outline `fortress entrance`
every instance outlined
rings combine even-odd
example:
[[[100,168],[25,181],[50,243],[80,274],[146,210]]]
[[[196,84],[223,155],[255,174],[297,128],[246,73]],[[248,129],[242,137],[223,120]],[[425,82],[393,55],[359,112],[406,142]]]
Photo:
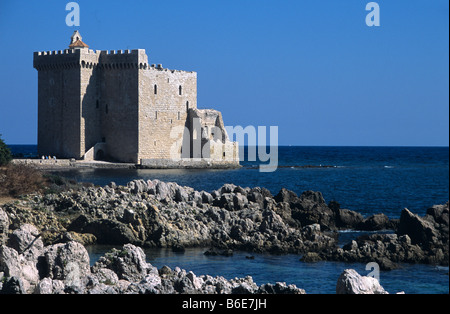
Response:
[[[104,160],[105,158],[105,154],[103,150],[101,149],[99,149],[96,154],[95,159],[96,160]]]

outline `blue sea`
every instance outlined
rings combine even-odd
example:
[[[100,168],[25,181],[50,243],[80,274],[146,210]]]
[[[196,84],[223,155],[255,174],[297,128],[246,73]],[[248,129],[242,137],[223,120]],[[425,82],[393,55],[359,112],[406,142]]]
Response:
[[[284,187],[299,194],[307,190],[321,191],[327,202],[334,200],[340,203],[341,207],[357,211],[366,216],[382,212],[391,218],[399,218],[402,209],[406,208],[420,215],[424,215],[427,209],[433,205],[446,203],[449,199],[449,147],[314,147],[284,146],[279,148],[278,162],[279,168],[274,172],[265,173],[259,171],[260,161],[242,160],[240,169],[228,170],[170,170],[92,169],[57,171],[63,176],[83,182],[91,182],[98,185],[105,185],[112,181],[122,185],[134,179],[156,179],[175,182],[181,185],[211,192],[226,183],[231,183],[245,187],[265,187],[275,195]],[[205,274],[224,276],[229,279],[251,275],[257,284],[280,281],[294,284],[310,293],[334,293],[337,278],[344,269],[353,268],[363,275],[370,273],[363,264],[351,264],[332,262],[322,262],[311,264],[300,262],[298,255],[287,255],[277,256],[262,254],[251,254],[244,252],[236,252],[233,257],[208,257],[203,255],[204,249],[187,249],[184,254],[174,253],[169,250],[146,250],[148,261],[159,268],[165,265],[191,270],[198,275]],[[427,265],[403,265],[399,270],[381,272],[380,280],[385,289],[392,293],[403,291],[407,293],[449,293],[448,267],[439,267]],[[36,146],[11,145],[12,153],[30,157],[36,156]],[[96,246],[89,248],[92,262],[110,248]],[[342,232],[341,237],[347,239],[351,236],[357,236],[360,232]],[[247,255],[254,255],[255,259],[246,259]]]

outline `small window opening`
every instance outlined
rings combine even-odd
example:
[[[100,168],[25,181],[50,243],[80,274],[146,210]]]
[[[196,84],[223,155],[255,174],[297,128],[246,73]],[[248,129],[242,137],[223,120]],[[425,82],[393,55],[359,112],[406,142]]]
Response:
[[[154,94],[157,95],[157,88],[158,90],[156,83],[154,86]]]
[[[179,89],[179,95],[182,95],[182,87],[180,84]]]

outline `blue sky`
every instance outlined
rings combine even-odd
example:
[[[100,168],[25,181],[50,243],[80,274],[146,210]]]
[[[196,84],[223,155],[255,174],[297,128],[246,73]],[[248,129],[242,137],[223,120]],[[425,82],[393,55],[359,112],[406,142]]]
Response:
[[[67,1],[38,1],[0,0],[0,32],[2,68],[0,72],[0,133],[8,144],[35,144],[37,140],[37,71],[32,67],[33,51],[66,50],[73,30],[78,29],[86,43],[94,50],[146,49],[150,63],[160,63],[169,68],[198,72],[198,107],[222,110],[226,126],[278,126],[280,145],[383,146],[449,146],[449,5],[447,0],[417,1],[379,1],[381,26],[369,27],[365,24],[367,0],[318,0],[314,1],[286,0],[205,0],[123,1],[79,0],[81,27],[68,27],[65,23]]]

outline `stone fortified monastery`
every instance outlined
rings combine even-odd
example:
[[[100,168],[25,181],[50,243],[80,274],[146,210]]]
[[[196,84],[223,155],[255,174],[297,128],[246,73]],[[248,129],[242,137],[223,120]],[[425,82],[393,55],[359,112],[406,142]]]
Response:
[[[34,53],[34,67],[38,72],[38,155],[47,155],[80,160],[106,160],[138,164],[156,168],[195,166],[204,167],[230,167],[239,165],[238,143],[229,141],[220,112],[212,109],[197,109],[197,73],[163,68],[161,64],[149,64],[145,49],[109,51],[92,51],[83,41],[79,32],[75,31],[71,38],[69,49]]]

